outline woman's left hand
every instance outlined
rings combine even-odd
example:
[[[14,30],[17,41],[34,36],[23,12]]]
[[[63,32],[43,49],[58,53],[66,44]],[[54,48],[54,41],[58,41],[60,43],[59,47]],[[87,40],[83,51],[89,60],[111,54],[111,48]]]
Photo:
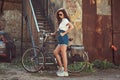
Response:
[[[66,35],[64,33],[60,33],[61,37],[62,36]]]

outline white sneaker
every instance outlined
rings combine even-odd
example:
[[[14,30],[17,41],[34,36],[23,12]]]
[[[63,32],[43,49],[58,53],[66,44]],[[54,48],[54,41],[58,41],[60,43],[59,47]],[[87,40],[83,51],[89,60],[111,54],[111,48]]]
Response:
[[[64,72],[61,72],[57,73],[57,76],[61,76],[59,77],[65,76],[69,76],[68,72],[62,71]]]
[[[60,73],[64,71],[64,67],[61,67],[61,69],[60,67],[56,73]]]

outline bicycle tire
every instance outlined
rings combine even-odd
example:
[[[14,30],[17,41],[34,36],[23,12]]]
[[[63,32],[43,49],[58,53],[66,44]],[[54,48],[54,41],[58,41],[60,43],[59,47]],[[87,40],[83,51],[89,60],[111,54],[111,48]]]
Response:
[[[87,63],[89,60],[88,54],[87,54],[84,50],[80,51],[80,53],[75,56],[77,57],[73,56],[72,55],[71,50],[69,54],[72,56],[69,58],[68,59],[68,71],[72,73],[77,73],[83,71],[84,68],[86,67]]]
[[[43,66],[44,64],[44,56],[42,52],[41,53],[40,49],[35,47],[36,48],[30,48],[26,50],[22,56],[22,65],[25,70],[32,73],[38,72]],[[36,57],[34,56],[35,54],[34,53],[34,49],[36,52]]]

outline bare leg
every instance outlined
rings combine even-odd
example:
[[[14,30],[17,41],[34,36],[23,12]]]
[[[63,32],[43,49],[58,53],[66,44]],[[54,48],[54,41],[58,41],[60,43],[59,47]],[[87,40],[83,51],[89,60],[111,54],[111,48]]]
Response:
[[[54,51],[54,54],[57,60],[59,67],[62,67],[62,62],[59,54],[61,49],[61,46],[57,46]]]
[[[62,45],[61,48],[62,59],[63,59],[64,71],[67,72],[67,63],[68,65],[67,56],[67,52],[66,54],[67,46],[66,45]]]

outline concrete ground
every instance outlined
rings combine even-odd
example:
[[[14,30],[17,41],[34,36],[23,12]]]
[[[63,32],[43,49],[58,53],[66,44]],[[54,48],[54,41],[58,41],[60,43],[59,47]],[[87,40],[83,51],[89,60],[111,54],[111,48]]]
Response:
[[[113,69],[101,70],[97,70],[94,72],[86,72],[74,73],[70,73],[70,76],[68,77],[57,77],[54,70],[50,71],[51,70],[47,71],[49,70],[43,71],[41,71],[37,73],[29,73],[24,70],[22,66],[14,65],[16,64],[6,63],[0,63],[0,80],[120,80],[120,69]]]

